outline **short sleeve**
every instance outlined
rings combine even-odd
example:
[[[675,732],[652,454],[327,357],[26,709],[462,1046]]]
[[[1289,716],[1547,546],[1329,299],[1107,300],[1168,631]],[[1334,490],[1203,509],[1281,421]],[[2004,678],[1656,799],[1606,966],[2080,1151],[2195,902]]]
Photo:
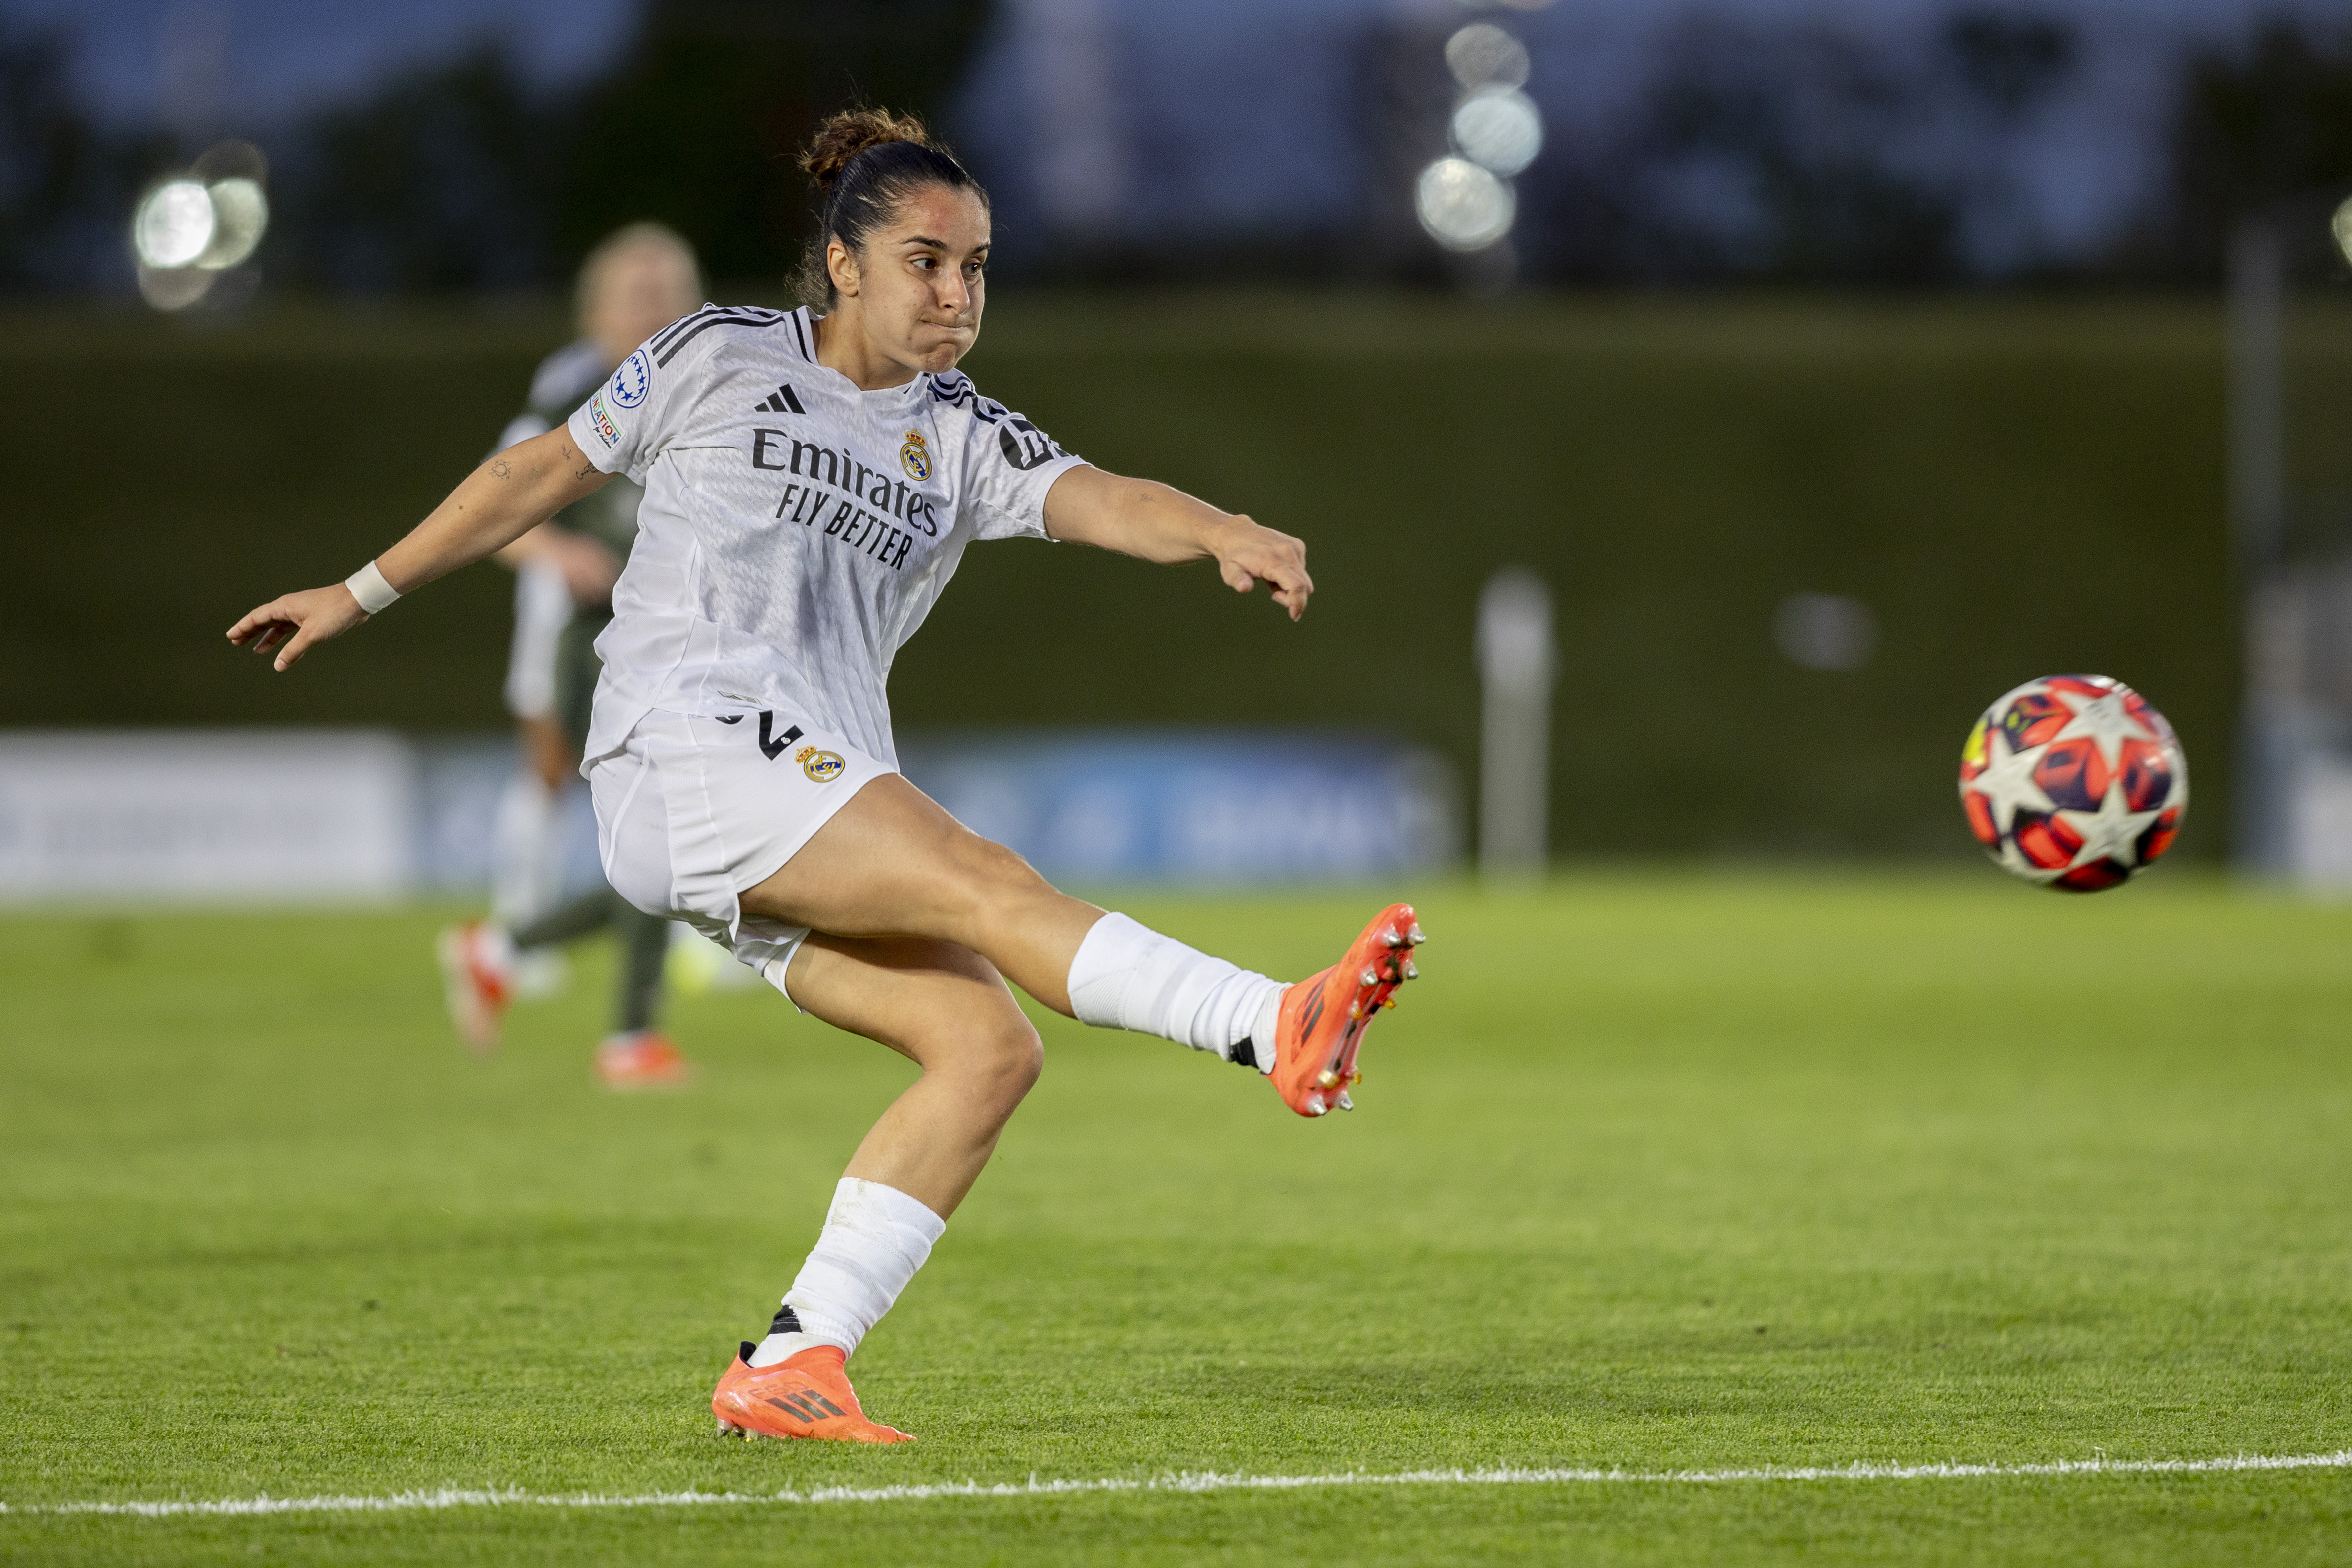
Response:
[[[607,474],[625,474],[641,483],[646,470],[658,456],[669,439],[668,414],[685,402],[670,395],[688,364],[698,363],[698,356],[678,364],[663,365],[655,361],[651,342],[635,351],[569,416],[568,428],[575,444],[593,465]]]
[[[1085,460],[1067,453],[1029,420],[986,398],[974,400],[976,425],[967,444],[965,481],[961,508],[977,538],[1046,538],[1044,517],[1045,497],[1055,479]]]

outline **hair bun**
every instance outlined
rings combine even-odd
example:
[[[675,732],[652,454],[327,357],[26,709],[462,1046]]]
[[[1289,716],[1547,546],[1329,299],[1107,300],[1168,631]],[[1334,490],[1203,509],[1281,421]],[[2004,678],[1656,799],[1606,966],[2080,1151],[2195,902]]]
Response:
[[[927,129],[917,116],[896,114],[887,109],[868,108],[839,111],[824,120],[799,161],[822,194],[827,192],[854,158],[867,148],[901,141],[928,148],[932,144]]]

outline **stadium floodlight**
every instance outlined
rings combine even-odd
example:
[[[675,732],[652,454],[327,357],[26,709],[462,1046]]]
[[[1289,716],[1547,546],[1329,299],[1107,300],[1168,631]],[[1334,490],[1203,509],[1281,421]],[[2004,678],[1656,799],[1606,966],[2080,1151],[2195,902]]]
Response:
[[[186,308],[205,298],[220,274],[194,267],[155,268],[142,262],[137,267],[138,286],[142,298],[155,308],[169,312]]]
[[[2340,253],[2348,264],[2352,264],[2352,197],[2348,197],[2336,207],[2330,219],[2330,229]]]
[[[1496,87],[1514,89],[1524,85],[1530,72],[1530,59],[1525,46],[1514,35],[1493,24],[1481,22],[1465,26],[1449,37],[1444,47],[1444,58],[1457,83],[1465,89]]]
[[[1541,150],[1543,135],[1539,110],[1526,95],[1511,88],[1488,88],[1473,93],[1457,107],[1450,126],[1454,147],[1465,158],[1497,175],[1514,175],[1528,166]]]
[[[199,268],[216,271],[235,267],[248,257],[257,246],[269,221],[267,199],[258,183],[242,177],[221,180],[205,188],[215,220],[211,240],[193,264]]]
[[[144,197],[134,213],[131,241],[139,261],[147,267],[158,269],[180,268],[195,263],[212,243],[217,225],[213,202],[205,186],[188,178],[176,178],[159,184]]]
[[[1491,246],[1508,234],[1516,215],[1516,197],[1509,185],[1490,171],[1463,157],[1445,157],[1426,166],[1416,182],[1416,212],[1424,229],[1442,246],[1461,252],[1475,252]]]
[[[260,150],[246,142],[226,141],[205,152],[191,170],[161,182],[142,197],[132,215],[131,236],[142,297],[158,309],[176,312],[210,297],[217,300],[248,298],[257,278],[249,272],[237,273],[226,293],[213,294],[215,278],[238,267],[255,253],[268,225],[269,210],[263,185],[268,164]]]

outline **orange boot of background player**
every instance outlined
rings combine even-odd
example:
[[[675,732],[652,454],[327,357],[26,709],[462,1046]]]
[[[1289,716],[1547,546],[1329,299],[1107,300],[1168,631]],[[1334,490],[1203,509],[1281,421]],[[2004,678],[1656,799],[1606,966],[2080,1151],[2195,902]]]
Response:
[[[595,1061],[599,1076],[609,1088],[623,1090],[676,1087],[686,1083],[691,1076],[691,1065],[675,1045],[656,1030],[642,1030],[612,1035],[598,1046]]]
[[[1338,965],[1288,988],[1280,1003],[1273,1084],[1286,1104],[1302,1116],[1320,1116],[1332,1108],[1353,1109],[1347,1090],[1358,1080],[1357,1057],[1362,1035],[1375,1012],[1392,1004],[1391,992],[1419,974],[1411,953],[1426,939],[1411,905],[1400,904],[1386,909],[1364,929]]]
[[[815,1345],[769,1367],[752,1368],[748,1362],[757,1346],[747,1341],[715,1390],[712,1404],[719,1435],[892,1443],[914,1440],[909,1434],[866,1419],[846,1375],[845,1353],[832,1345]]]
[[[445,999],[453,1026],[464,1042],[477,1053],[488,1053],[499,1045],[505,1013],[512,998],[515,955],[503,931],[487,922],[477,920],[442,930],[436,940],[436,954],[445,981]]]

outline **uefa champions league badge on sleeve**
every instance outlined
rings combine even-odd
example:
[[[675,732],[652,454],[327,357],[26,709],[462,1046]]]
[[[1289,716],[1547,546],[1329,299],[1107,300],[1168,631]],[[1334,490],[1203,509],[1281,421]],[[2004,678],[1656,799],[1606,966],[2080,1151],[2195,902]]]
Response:
[[[801,766],[805,776],[813,782],[820,784],[829,783],[841,775],[845,766],[845,759],[837,754],[812,747],[803,748],[795,754],[794,760]]]
[[[623,410],[634,409],[643,402],[649,392],[651,365],[645,351],[641,349],[631,354],[615,371],[608,386],[614,404]]]
[[[2104,676],[2061,675],[2032,681],[2006,694],[1978,719],[1964,747],[1958,784],[1969,828],[1997,864],[2023,880],[2062,891],[2095,892],[2118,885],[2142,872],[2169,848],[2185,816],[2189,795],[2186,758],[2169,722],[2136,690]]]

